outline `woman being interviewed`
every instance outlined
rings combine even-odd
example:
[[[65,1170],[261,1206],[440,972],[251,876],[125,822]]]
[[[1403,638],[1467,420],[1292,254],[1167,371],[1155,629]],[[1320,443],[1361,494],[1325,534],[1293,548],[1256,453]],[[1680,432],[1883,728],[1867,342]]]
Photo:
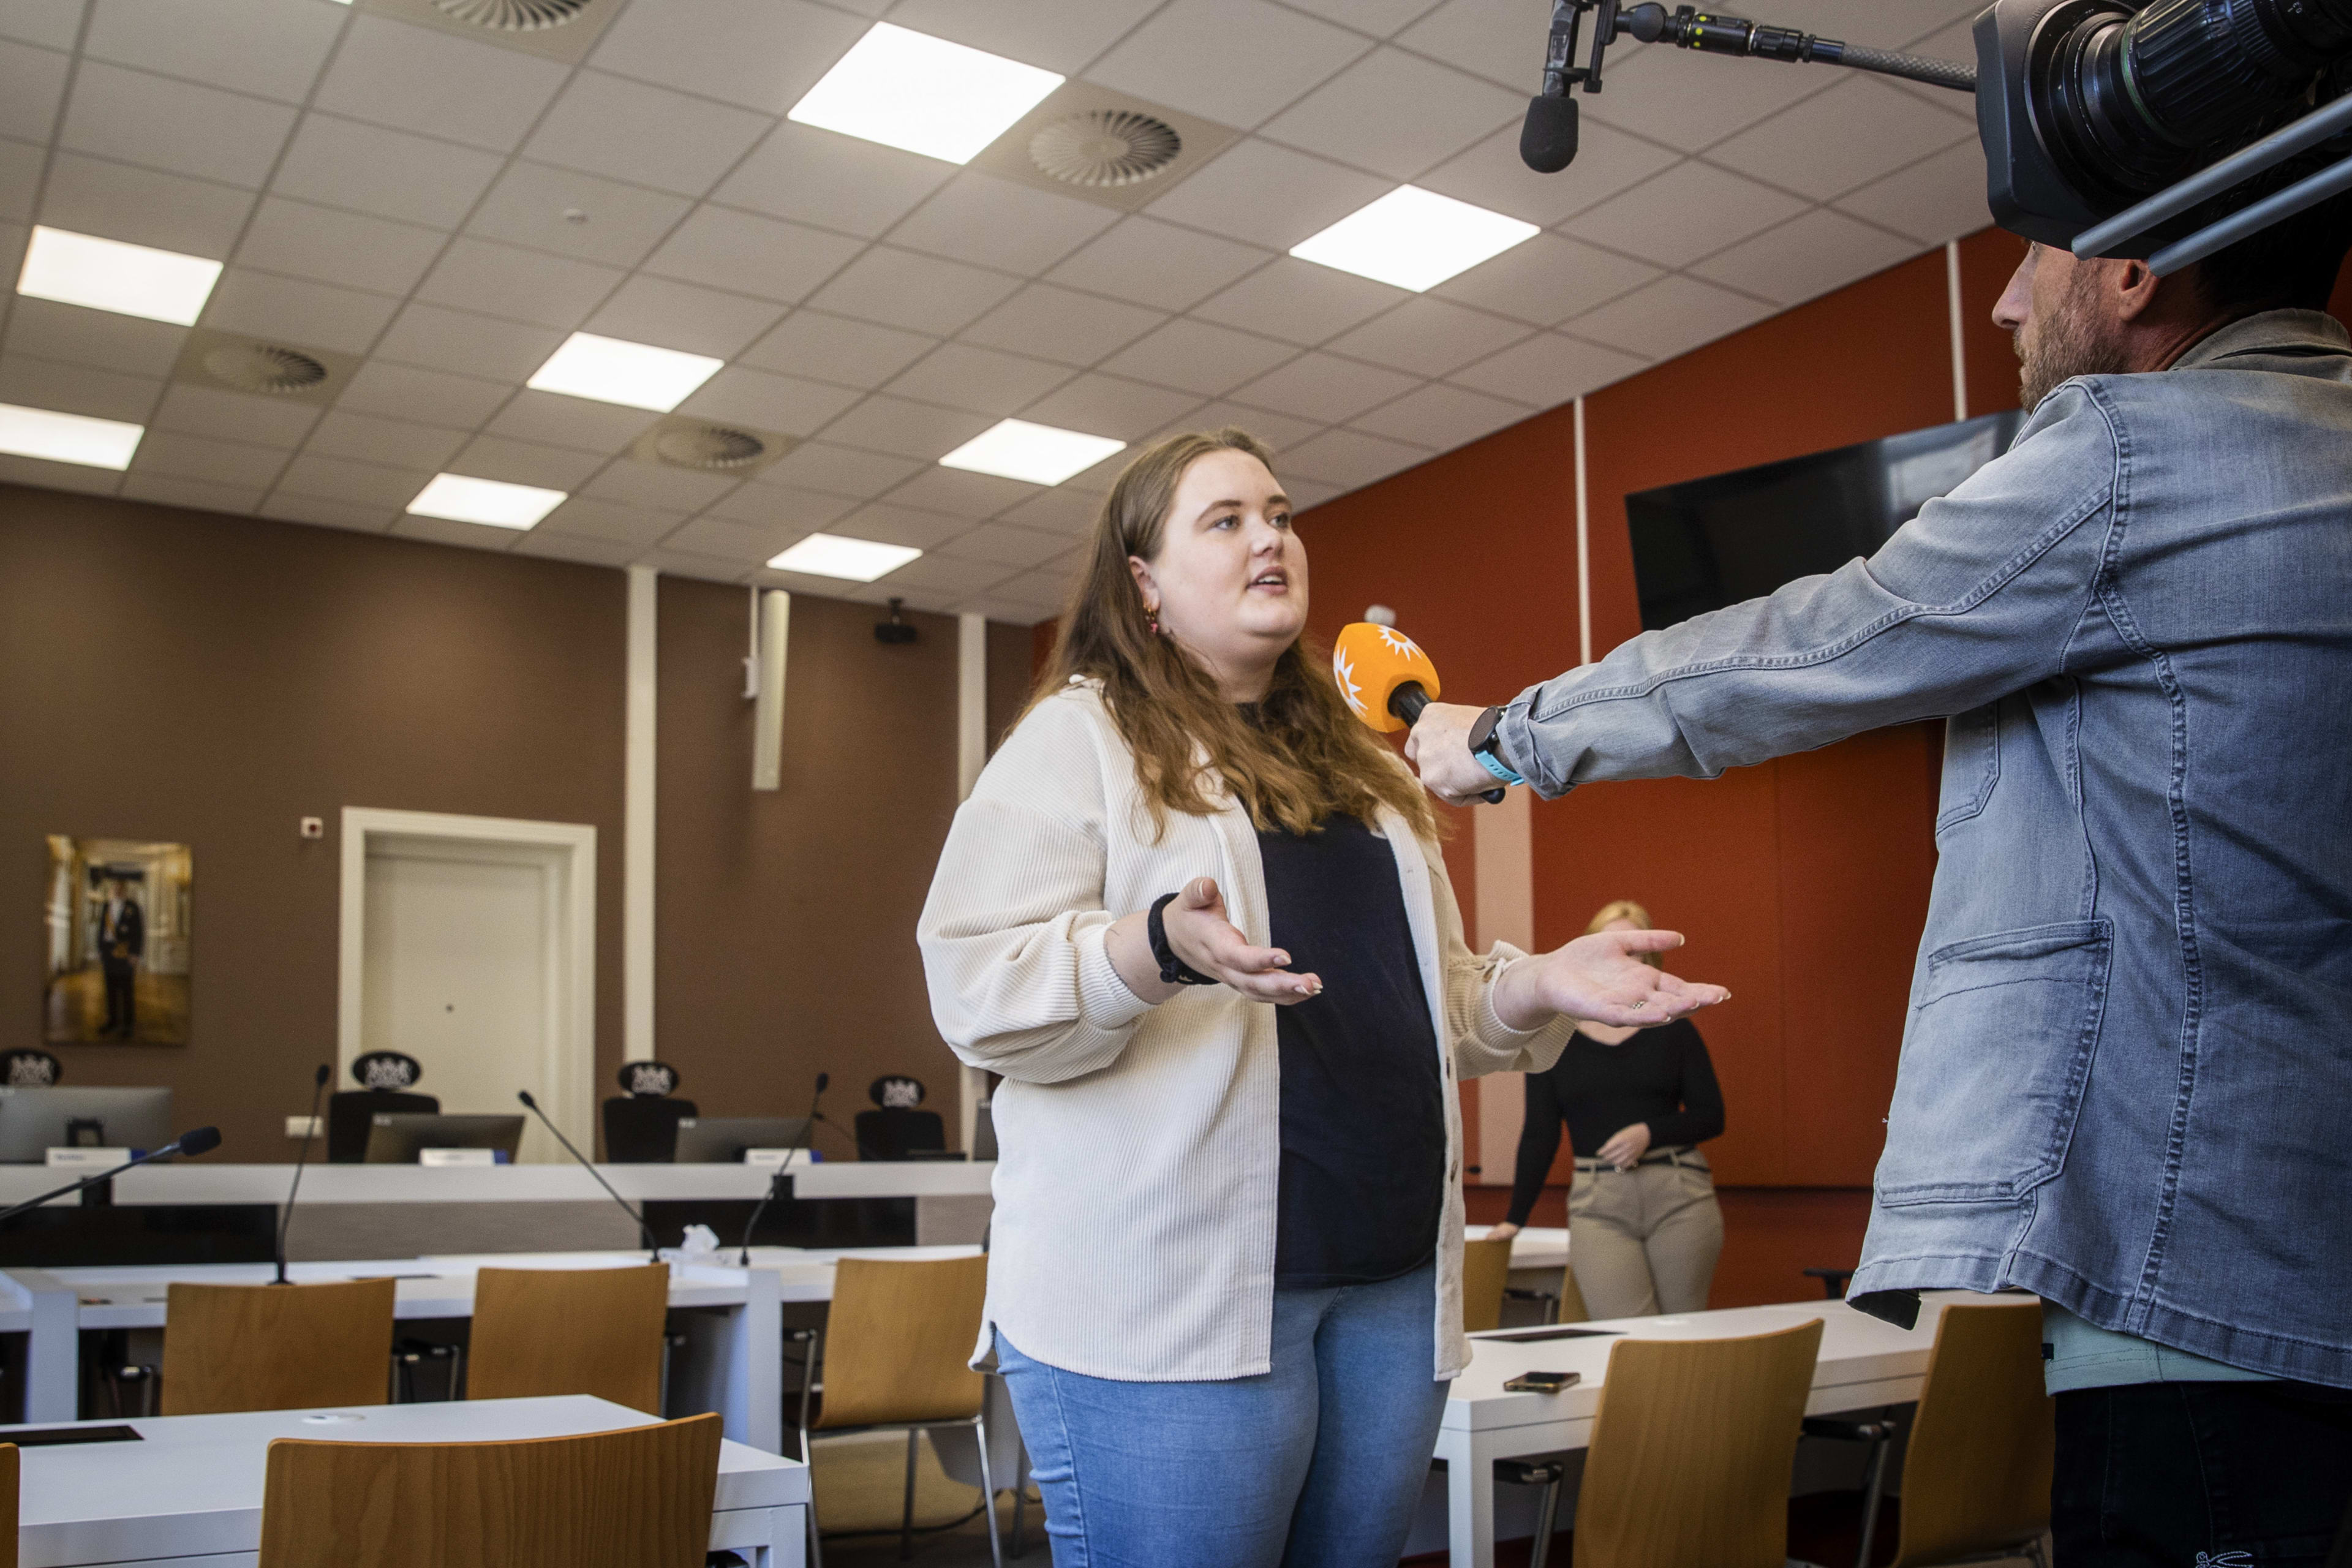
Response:
[[[1307,615],[1307,563],[1263,444],[1232,429],[1169,437],[1137,456],[1106,499],[1088,563],[1034,699],[954,818],[919,932],[937,1025],[962,1060],[1004,1077],[992,1102],[1000,1152],[982,1356],[993,1348],[1035,1466],[1057,1564],[1359,1564],[1396,1560],[1426,1474],[1448,1381],[1467,1363],[1457,1290],[1463,1223],[1455,1076],[1549,1068],[1580,1019],[1652,1025],[1724,998],[1638,961],[1681,940],[1670,931],[1607,931],[1540,956],[1467,951],[1425,798],[1402,766],[1348,711],[1324,664],[1299,643]]]

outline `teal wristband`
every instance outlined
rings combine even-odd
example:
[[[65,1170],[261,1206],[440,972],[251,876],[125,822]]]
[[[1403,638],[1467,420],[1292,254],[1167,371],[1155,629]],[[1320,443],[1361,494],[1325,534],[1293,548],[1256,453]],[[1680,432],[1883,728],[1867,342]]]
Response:
[[[1517,785],[1525,783],[1523,776],[1512,770],[1490,751],[1481,751],[1473,753],[1476,760],[1494,776],[1507,785]]]

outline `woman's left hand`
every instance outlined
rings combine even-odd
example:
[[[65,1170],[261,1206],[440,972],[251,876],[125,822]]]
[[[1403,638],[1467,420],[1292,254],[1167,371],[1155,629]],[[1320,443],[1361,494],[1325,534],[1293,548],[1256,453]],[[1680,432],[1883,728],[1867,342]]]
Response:
[[[1637,1122],[1618,1130],[1596,1152],[1595,1158],[1612,1165],[1622,1172],[1632,1168],[1638,1163],[1650,1146],[1651,1131],[1646,1122]]]
[[[1637,954],[1677,948],[1685,940],[1678,932],[1657,930],[1604,931],[1572,941],[1558,950],[1512,963],[1496,985],[1493,1005],[1505,1026],[1522,1032],[1539,1028],[1556,1014],[1616,1026],[1654,1026],[1729,999],[1728,990],[1717,985],[1687,982],[1642,963]]]

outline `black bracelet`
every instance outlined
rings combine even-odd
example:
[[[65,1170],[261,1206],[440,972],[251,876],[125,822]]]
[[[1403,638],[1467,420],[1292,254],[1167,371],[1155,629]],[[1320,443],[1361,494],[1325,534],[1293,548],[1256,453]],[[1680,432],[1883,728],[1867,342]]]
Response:
[[[1178,897],[1178,893],[1170,893],[1156,900],[1150,907],[1147,921],[1147,934],[1150,950],[1159,965],[1160,977],[1164,984],[1203,985],[1219,984],[1214,978],[1196,972],[1184,963],[1173,952],[1168,942],[1163,922],[1163,908]]]

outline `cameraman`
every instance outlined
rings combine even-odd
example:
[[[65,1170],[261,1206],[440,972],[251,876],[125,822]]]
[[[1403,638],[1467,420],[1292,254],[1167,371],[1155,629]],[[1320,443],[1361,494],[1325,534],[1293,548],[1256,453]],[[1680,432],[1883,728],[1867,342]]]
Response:
[[[1885,725],[1948,714],[1936,873],[1855,1301],[1903,1321],[1910,1291],[2024,1289],[2042,1297],[2058,1439],[2053,1519],[2060,1567],[2323,1561],[2352,1483],[2352,342],[2323,310],[2352,238],[2352,196],[2339,196],[2173,275],[2033,246],[1994,311],[2017,345],[2028,421],[2012,448],[1899,531],[1874,557],[1625,643],[1601,660],[1530,689],[1500,710],[1432,705],[1407,749],[1431,791],[1458,803],[1496,784],[1473,747],[1549,797],[1593,781],[1718,773]]]

